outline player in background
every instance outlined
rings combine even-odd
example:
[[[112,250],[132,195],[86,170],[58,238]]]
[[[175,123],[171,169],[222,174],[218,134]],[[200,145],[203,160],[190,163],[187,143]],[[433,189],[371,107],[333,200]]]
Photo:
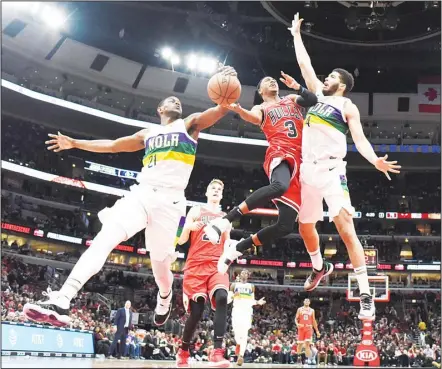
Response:
[[[189,367],[189,347],[198,323],[201,319],[204,311],[206,300],[209,299],[211,306],[215,311],[214,326],[214,351],[209,357],[209,366],[214,367],[226,367],[230,365],[229,361],[224,359],[224,351],[222,346],[226,328],[228,291],[229,287],[229,278],[227,274],[219,274],[217,268],[217,262],[223,251],[223,244],[230,239],[230,228],[223,233],[219,242],[214,245],[208,240],[203,230],[204,226],[214,219],[225,215],[220,208],[224,185],[220,179],[213,179],[209,184],[206,191],[207,203],[203,206],[193,206],[187,215],[185,224],[178,242],[181,246],[190,239],[190,246],[184,270],[183,285],[183,302],[186,309],[190,314],[185,323],[181,346],[177,354],[177,367]]]
[[[277,81],[271,77],[264,77],[257,86],[258,95],[263,102],[253,107],[251,111],[244,109],[238,104],[231,104],[230,109],[240,115],[242,119],[260,127],[269,143],[263,167],[271,183],[257,190],[238,206],[234,207],[223,219],[217,219],[209,226],[205,228],[206,233],[211,241],[216,241],[221,231],[227,228],[232,221],[258,207],[267,204],[269,200],[273,200],[279,211],[278,219],[276,223],[261,230],[257,233],[239,242],[233,240],[225,247],[225,251],[218,264],[219,272],[226,272],[232,261],[253,246],[259,246],[290,234],[294,229],[301,201],[299,177],[299,169],[301,162],[301,150],[303,118],[301,108],[314,105],[317,101],[316,96],[305,89],[291,77],[281,71],[283,77],[281,79],[287,86],[296,90],[297,94],[292,94],[281,98]]]
[[[72,149],[101,153],[133,152],[145,149],[142,171],[138,179],[139,185],[132,186],[130,192],[116,202],[113,207],[102,210],[98,215],[103,225],[101,230],[94,239],[90,247],[84,252],[60,290],[43,293],[48,299],[32,304],[25,304],[24,311],[27,317],[33,321],[61,326],[69,324],[69,312],[70,302],[87,281],[101,269],[114,247],[133,236],[141,230],[146,229],[146,249],[150,251],[150,256],[154,278],[159,289],[154,316],[154,323],[159,326],[166,322],[171,312],[173,275],[169,269],[176,258],[175,248],[180,232],[180,221],[185,219],[186,201],[184,191],[187,185],[194,165],[199,132],[213,125],[230,111],[222,106],[213,107],[201,113],[195,113],[182,120],[182,105],[178,98],[171,96],[160,102],[157,111],[161,119],[161,125],[152,125],[132,135],[113,140],[79,140],[60,134],[50,134],[50,140],[46,141],[49,150],[56,152]],[[232,67],[221,67],[219,72],[236,77],[236,72]]]
[[[314,309],[310,308],[310,301],[307,297],[304,301],[304,305],[298,309],[295,317],[295,321],[298,331],[297,345],[298,361],[299,362],[301,357],[302,351],[304,347],[308,365],[312,363],[312,357],[311,346],[313,335],[313,328],[315,331],[318,339],[320,338],[320,334],[315,317],[315,313]]]
[[[347,151],[346,135],[349,130],[353,140],[360,154],[390,179],[389,172],[399,173],[399,166],[396,161],[387,161],[387,155],[378,158],[363,131],[358,108],[345,95],[352,90],[354,83],[353,77],[348,71],[338,68],[333,70],[323,84],[317,77],[302,40],[300,30],[302,21],[297,13],[290,29],[294,39],[294,46],[298,63],[305,81],[309,90],[318,96],[318,103],[309,109],[304,124],[302,144],[302,155],[303,161],[300,172],[302,203],[299,215],[299,230],[312,261],[313,269],[304,286],[305,290],[310,291],[316,288],[320,281],[328,272],[328,267],[323,261],[320,251],[319,238],[316,228],[316,221],[323,221],[323,198],[327,202],[330,221],[334,222],[340,236],[345,244],[356,275],[361,294],[359,318],[369,320],[375,319],[375,306],[370,292],[364,252],[356,233],[353,221],[354,208],[351,204],[347,183],[345,158]]]
[[[237,364],[240,367],[244,362],[244,354],[247,346],[248,332],[250,329],[252,324],[253,308],[254,305],[264,305],[266,302],[264,297],[257,301],[254,294],[255,288],[253,284],[247,282],[250,273],[246,270],[242,270],[240,274],[240,280],[231,284],[229,295],[229,301],[233,299],[232,318],[232,327],[236,344],[236,355],[238,355]]]

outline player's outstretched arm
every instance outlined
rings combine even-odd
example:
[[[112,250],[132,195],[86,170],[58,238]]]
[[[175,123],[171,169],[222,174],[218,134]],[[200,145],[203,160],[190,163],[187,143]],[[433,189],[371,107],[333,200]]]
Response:
[[[360,114],[358,109],[354,103],[350,103],[345,106],[345,113],[347,121],[352,138],[359,153],[368,161],[376,167],[380,171],[384,173],[389,180],[391,180],[389,173],[400,173],[401,166],[397,165],[397,161],[387,161],[388,155],[379,158],[374,151],[370,143],[364,134],[360,118]]]
[[[261,106],[257,105],[255,106],[250,110],[245,109],[241,107],[239,103],[235,103],[233,104],[227,105],[226,108],[240,115],[241,118],[247,122],[251,123],[255,125],[261,125],[261,124],[263,120],[263,112]]]
[[[48,146],[48,150],[58,152],[65,150],[74,149],[74,148],[87,151],[101,153],[135,152],[145,148],[144,138],[148,130],[149,129],[144,129],[132,135],[113,140],[79,140],[63,135],[59,132],[56,134],[51,134],[47,135],[52,138],[44,143]]]
[[[193,206],[189,211],[186,217],[185,225],[184,226],[180,237],[178,240],[178,245],[182,245],[187,242],[190,236],[190,232],[199,230],[200,229],[204,226],[204,222],[196,222],[196,219],[199,217],[200,213],[200,207],[198,206]]]
[[[322,91],[323,83],[318,79],[314,70],[311,63],[311,60],[303,43],[300,30],[303,19],[299,19],[299,13],[296,13],[292,22],[292,27],[288,29],[290,30],[294,39],[294,45],[296,57],[303,77],[307,85],[308,89],[314,93],[317,93],[318,91]]]
[[[187,127],[188,132],[194,131],[198,132],[208,128],[212,126],[229,112],[228,108],[224,106],[218,105],[218,106],[208,109],[204,112],[191,114],[190,116],[185,119],[186,129]],[[232,76],[237,77],[237,72],[233,67],[229,66],[220,66],[217,73],[221,73],[228,76]]]

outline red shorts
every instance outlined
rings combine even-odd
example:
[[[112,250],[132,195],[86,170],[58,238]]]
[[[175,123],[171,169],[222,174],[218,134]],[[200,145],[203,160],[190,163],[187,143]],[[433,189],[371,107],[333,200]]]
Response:
[[[301,162],[301,154],[293,149],[276,146],[270,146],[267,150],[263,167],[269,179],[271,179],[271,175],[274,168],[278,166],[282,161],[286,161],[292,171],[292,175],[288,190],[280,197],[272,200],[276,205],[276,201],[279,201],[291,207],[299,213],[301,202],[301,188],[299,176],[299,170]]]
[[[183,280],[183,303],[186,311],[189,312],[189,300],[197,301],[200,296],[207,300],[207,296],[210,300],[212,309],[215,310],[216,306],[213,296],[215,291],[219,289],[223,289],[229,292],[229,278],[228,274],[220,274],[217,269],[217,262],[211,262],[203,263],[189,268],[185,270]]]
[[[308,341],[310,342],[312,341],[313,333],[313,328],[311,327],[300,327],[298,330],[298,336],[297,341],[300,342],[304,342]]]

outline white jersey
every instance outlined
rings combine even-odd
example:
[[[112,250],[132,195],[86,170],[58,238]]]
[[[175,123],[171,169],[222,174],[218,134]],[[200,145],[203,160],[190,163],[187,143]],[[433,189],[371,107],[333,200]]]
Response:
[[[180,190],[184,190],[186,188],[194,165],[197,147],[197,141],[192,138],[188,133],[183,119],[178,119],[172,123],[165,125],[152,126],[149,130],[145,137],[145,154],[143,158],[143,167],[138,180],[141,184],[147,184],[153,186],[173,188]]]
[[[302,156],[304,162],[312,162],[320,160],[339,159],[344,159],[347,153],[347,142],[346,135],[348,131],[348,125],[344,113],[344,105],[351,100],[341,96],[324,96],[321,91],[317,92],[318,100],[317,104],[309,109],[304,122],[302,142]]]
[[[234,287],[233,305],[233,309],[252,309],[253,305],[255,304],[254,291],[253,285],[250,283],[235,282]]]

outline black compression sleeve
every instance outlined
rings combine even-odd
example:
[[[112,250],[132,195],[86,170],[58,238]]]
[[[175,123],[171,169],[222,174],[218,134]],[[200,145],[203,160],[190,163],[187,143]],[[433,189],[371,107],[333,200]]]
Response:
[[[303,107],[309,107],[315,105],[318,101],[318,99],[316,95],[308,90],[301,86],[299,91],[297,91],[298,95],[296,102],[299,105]]]

